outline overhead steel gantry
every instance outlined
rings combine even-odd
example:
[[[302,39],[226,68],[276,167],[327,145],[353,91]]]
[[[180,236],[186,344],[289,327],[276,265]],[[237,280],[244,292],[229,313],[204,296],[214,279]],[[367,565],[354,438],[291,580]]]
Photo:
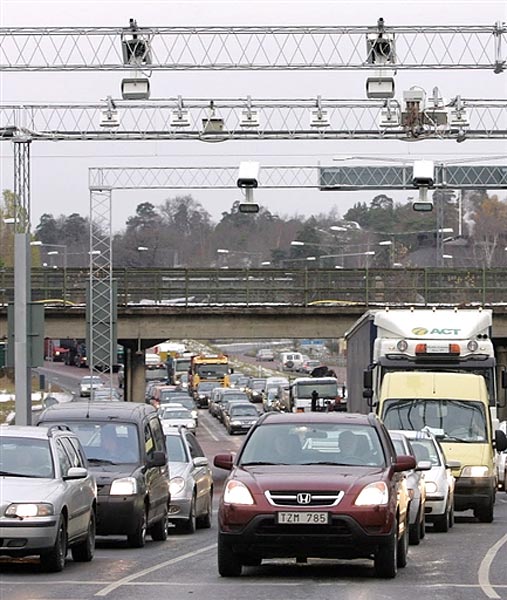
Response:
[[[390,26],[379,19],[375,26],[188,26],[183,27],[139,26],[132,20],[129,27],[40,27],[0,28],[0,71],[124,71],[133,68],[128,57],[133,55],[151,71],[228,70],[333,70],[378,69],[378,53],[390,45],[385,60],[399,70],[448,69],[490,69],[498,73],[504,70],[506,61],[505,50],[507,40],[506,25],[499,21],[490,25],[460,25]]]
[[[258,99],[248,98],[211,100],[174,98],[139,102],[108,99],[101,103],[54,103],[0,104],[0,138],[9,139],[18,133],[29,136],[34,140],[198,140],[209,142],[232,140],[272,140],[395,139],[404,140],[431,139],[503,139],[507,137],[507,99],[470,99],[457,96],[445,105],[425,105],[409,109],[391,100],[388,106],[379,100],[310,98],[302,99]]]

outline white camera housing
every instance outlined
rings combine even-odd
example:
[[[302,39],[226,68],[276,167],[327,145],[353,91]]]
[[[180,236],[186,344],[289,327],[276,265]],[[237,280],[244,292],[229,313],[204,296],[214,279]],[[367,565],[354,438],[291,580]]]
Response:
[[[434,182],[434,161],[420,160],[422,161],[415,161],[413,165],[413,173],[412,184],[416,187],[420,188],[422,187],[427,188],[433,186]]]
[[[240,188],[258,188],[258,182],[259,172],[260,166],[258,162],[249,162],[241,162],[239,168],[239,172],[237,182],[237,186]]]
[[[394,97],[395,91],[395,83],[393,77],[378,76],[376,77],[369,77],[366,81],[366,93],[368,98],[373,99],[389,99]]]
[[[150,98],[150,89],[149,80],[146,78],[126,78],[122,80],[121,87],[122,98],[125,100],[144,100]]]

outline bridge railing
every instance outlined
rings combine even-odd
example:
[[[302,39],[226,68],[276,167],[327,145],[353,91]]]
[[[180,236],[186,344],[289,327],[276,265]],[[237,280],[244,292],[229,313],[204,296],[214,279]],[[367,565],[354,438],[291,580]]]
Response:
[[[490,304],[507,302],[507,269],[449,269],[427,268],[393,269],[161,269],[122,269],[114,269],[114,277],[118,283],[118,306],[148,305],[213,306],[236,304],[249,306],[258,305],[298,305],[307,306],[317,302],[338,302],[364,305],[409,303],[416,304]],[[84,305],[86,301],[86,287],[89,275],[88,269],[48,269],[34,268],[32,272],[32,300],[57,305]],[[12,269],[0,269],[0,303],[13,302],[14,278]]]

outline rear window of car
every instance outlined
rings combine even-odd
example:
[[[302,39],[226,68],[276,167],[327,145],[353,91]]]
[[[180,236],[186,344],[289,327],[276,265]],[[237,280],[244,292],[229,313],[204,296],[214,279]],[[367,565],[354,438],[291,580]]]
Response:
[[[0,474],[7,477],[12,476],[42,478],[54,478],[54,466],[48,440],[10,437],[2,434],[0,438]]]

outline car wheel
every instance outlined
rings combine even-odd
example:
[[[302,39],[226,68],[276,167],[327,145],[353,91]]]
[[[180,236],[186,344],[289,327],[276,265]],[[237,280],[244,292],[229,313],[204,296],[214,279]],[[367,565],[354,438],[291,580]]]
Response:
[[[58,531],[54,545],[50,552],[41,555],[41,564],[43,569],[48,572],[60,572],[64,569],[67,552],[67,531],[65,519],[62,514],[59,521]]]
[[[452,503],[451,505],[448,517],[448,527],[451,528],[454,526],[455,518],[454,511],[454,507]]]
[[[226,543],[219,536],[217,553],[218,561],[218,568],[219,574],[223,577],[236,577],[241,575],[242,568],[242,564],[239,558]]]
[[[377,551],[374,558],[374,566],[376,575],[381,578],[387,579],[395,577],[397,572],[397,550],[398,546],[397,535],[397,526],[393,527],[393,532],[389,537],[388,542],[380,547]]]
[[[433,523],[434,523],[433,530],[439,533],[444,533],[448,532],[449,528],[449,509],[447,509],[445,513],[441,516],[435,517]]]
[[[72,557],[75,562],[88,562],[92,560],[95,552],[95,543],[96,523],[94,510],[91,511],[86,540],[75,545],[71,549]]]
[[[421,519],[419,514],[416,516],[418,517],[415,523],[409,526],[409,545],[419,545],[421,540]]]
[[[168,534],[168,513],[167,509],[165,509],[163,517],[153,525],[150,529],[150,533],[152,540],[157,541],[163,541],[167,540]]]
[[[492,498],[490,498],[487,505],[481,506],[474,509],[474,516],[481,522],[485,523],[489,523],[493,522],[494,516],[493,510],[493,506],[494,502]]]
[[[182,530],[189,534],[191,534],[195,532],[197,526],[196,521],[197,521],[196,516],[196,500],[195,495],[192,498],[190,509],[189,518],[183,523]]]
[[[127,536],[128,543],[130,547],[137,548],[141,548],[145,546],[146,539],[147,523],[147,516],[146,511],[143,512],[140,519],[135,531]]]
[[[397,565],[399,568],[403,568],[407,565],[409,538],[408,513],[405,523],[404,532],[401,537],[398,541],[397,554]]]
[[[198,517],[196,524],[198,528],[204,528],[202,529],[210,528],[212,523],[212,506],[213,490],[210,490],[207,503],[206,511],[204,515]]]
[[[260,566],[262,562],[262,558],[257,556],[241,556],[240,561],[242,565],[247,566],[255,567]]]
[[[424,539],[426,532],[426,522],[425,511],[423,511],[423,512],[420,525],[420,538],[421,540]]]

